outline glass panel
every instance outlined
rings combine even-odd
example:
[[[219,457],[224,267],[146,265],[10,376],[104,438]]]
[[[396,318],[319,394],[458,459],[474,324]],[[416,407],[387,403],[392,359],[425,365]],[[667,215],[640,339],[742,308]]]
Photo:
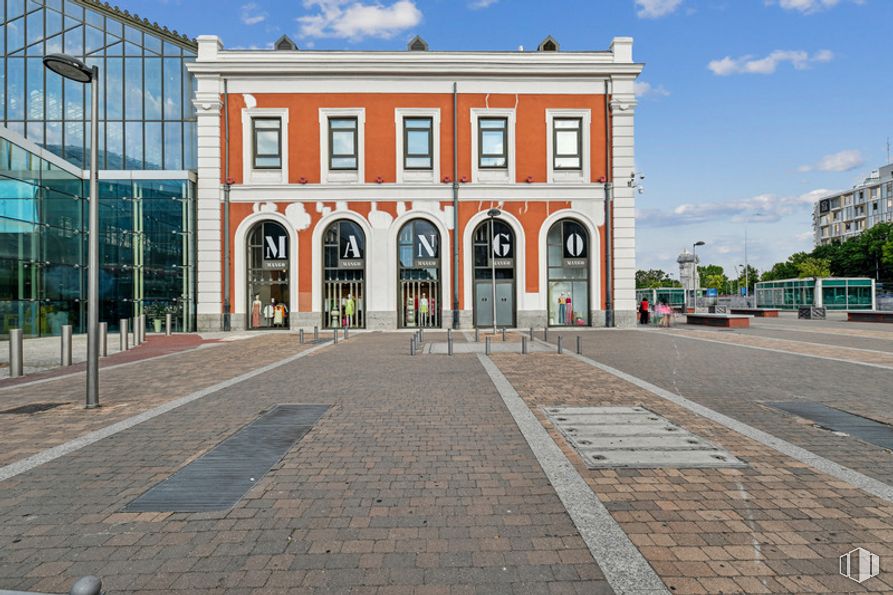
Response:
[[[196,124],[193,122],[184,122],[183,127],[183,133],[184,141],[183,145],[184,149],[184,160],[183,169],[196,169],[197,165],[195,152]]]
[[[353,155],[355,151],[354,140],[354,134],[352,131],[340,130],[336,130],[332,132],[332,155]]]
[[[430,169],[432,166],[432,162],[431,158],[427,157],[406,157],[406,167],[416,169]]]
[[[164,124],[164,168],[175,170],[183,169],[182,156],[182,138],[181,123],[177,122],[169,122]]]
[[[273,169],[281,167],[281,161],[280,157],[267,157],[259,156],[255,158],[254,164],[256,168],[268,168]]]
[[[146,50],[156,54],[161,54],[161,50],[162,44],[159,38],[145,32],[143,42],[143,46]]]
[[[86,40],[85,44],[86,48],[86,53],[92,53],[102,49],[105,45],[103,32],[93,27],[88,26],[86,29]]]
[[[142,33],[139,29],[126,25],[125,24],[124,31],[124,38],[128,41],[133,42],[139,45],[143,44],[142,43]]]
[[[161,169],[163,164],[162,157],[162,147],[163,147],[161,123],[157,122],[147,122],[145,125],[145,165],[146,169]]]
[[[559,155],[576,155],[578,151],[578,135],[576,131],[570,131],[560,130],[556,132],[556,153]]]
[[[62,35],[57,35],[46,40],[45,49],[46,53],[62,53],[63,49],[62,42],[63,40]]]
[[[480,165],[483,167],[506,167],[506,159],[502,157],[482,157]]]
[[[161,58],[146,58],[144,62],[145,74],[145,118],[148,120],[162,120],[162,93],[161,62]]]
[[[124,169],[123,128],[123,122],[106,122],[106,168],[111,169]]]
[[[27,124],[26,137],[33,142],[43,145],[44,143],[44,125],[42,121],[40,122],[30,122]]]
[[[64,5],[64,11],[66,15],[70,15],[78,19],[78,20],[82,20],[84,15],[84,10],[82,7],[72,0],[65,0]]]
[[[280,150],[279,141],[280,136],[278,130],[268,130],[258,129],[255,134],[256,144],[256,153],[259,155],[278,155]]]
[[[43,28],[43,11],[38,11],[32,13],[27,16],[27,43],[30,44],[36,43],[42,39],[44,35]]]
[[[125,119],[130,120],[139,120],[143,119],[142,106],[142,60],[137,58],[125,58],[125,87],[126,91],[125,98]]]
[[[122,105],[123,83],[122,73],[123,65],[123,60],[119,58],[106,58],[106,65],[105,73],[106,81],[106,118],[111,120],[122,119],[123,115]]]
[[[81,120],[76,122],[66,122],[64,126],[64,158],[69,161],[77,167],[83,168],[85,163],[84,154],[84,125]]]
[[[84,121],[84,89],[85,85],[68,79],[63,80],[65,99],[65,119]]]
[[[174,44],[165,41],[163,44],[163,51],[164,55],[169,56],[181,56],[181,48]]]
[[[35,44],[33,44],[27,47],[25,53],[29,56],[38,56],[42,58],[45,54],[44,45],[43,41]]]
[[[123,23],[114,19],[110,18],[106,20],[105,27],[106,32],[111,34],[115,36],[119,39],[123,37]]]
[[[407,130],[407,151],[409,155],[428,155],[429,151],[430,131],[420,130]]]
[[[64,34],[64,48],[65,53],[76,56],[82,55],[84,46],[83,47],[84,26],[79,26],[67,31]]]
[[[571,169],[578,168],[580,167],[580,159],[577,157],[555,157],[555,168]]]
[[[181,60],[174,58],[164,58],[164,119],[180,119],[182,115],[181,78],[182,64]]]
[[[357,162],[356,158],[352,157],[332,157],[332,168],[337,169],[357,169]]]
[[[502,131],[496,131],[484,130],[482,133],[482,153],[486,155],[499,155],[503,154],[505,150],[504,141],[504,136]]]
[[[124,52],[126,56],[142,56],[142,51],[141,46],[128,42],[124,42]]]
[[[332,118],[329,120],[331,129],[356,129],[357,120],[353,118]]]
[[[557,129],[569,129],[578,130],[580,127],[580,119],[554,119],[554,127]]]
[[[27,110],[27,118],[30,120],[44,120],[44,92],[43,88],[44,68],[41,58],[27,58],[27,75],[28,79],[27,98],[28,107]]]
[[[25,64],[24,59],[18,58],[8,58],[7,63],[7,120],[23,120],[25,115]]]
[[[45,139],[45,147],[53,152],[57,154],[61,154],[62,140],[62,127],[61,122],[46,122]]]
[[[193,76],[187,71],[186,67],[187,61],[183,60],[183,67],[182,75],[183,83],[183,118],[196,118],[196,110],[194,104],[192,103],[193,93]]]
[[[6,102],[5,99],[5,87],[6,89],[5,81],[0,81],[0,123],[2,123],[4,115],[4,110]],[[5,72],[5,59],[0,56],[0,72]],[[2,47],[2,40],[0,40],[0,47]],[[2,162],[0,162],[0,168],[2,168]],[[2,31],[2,27],[0,27],[0,31]]]
[[[23,18],[7,23],[6,27],[7,49],[7,53],[11,53],[17,51],[25,46],[25,22]]]
[[[408,128],[422,128],[430,130],[432,126],[432,120],[429,118],[405,118],[405,126]]]
[[[139,122],[127,122],[125,130],[126,156],[124,167],[126,169],[141,169],[143,166],[143,151],[142,124]]]
[[[6,18],[11,19],[24,14],[24,0],[6,0]]]
[[[485,119],[483,118],[479,120],[480,127],[483,129],[505,129],[507,124],[505,119]]]

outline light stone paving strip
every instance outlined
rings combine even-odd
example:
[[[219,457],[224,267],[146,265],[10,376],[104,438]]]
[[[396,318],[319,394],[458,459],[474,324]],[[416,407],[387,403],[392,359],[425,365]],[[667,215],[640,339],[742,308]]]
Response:
[[[101,429],[94,431],[52,448],[46,449],[34,455],[7,465],[0,467],[0,482],[8,479],[83,448],[108,437],[164,414],[186,404],[197,400],[311,354],[328,346],[329,341],[272,363],[169,402]]]
[[[581,535],[611,586],[617,593],[628,594],[665,593],[669,592],[653,569],[564,454],[552,439],[509,382],[489,357],[477,353],[479,360],[486,371]]]
[[[696,414],[715,422],[803,463],[821,472],[846,482],[866,492],[893,503],[893,486],[884,483],[804,449],[784,440],[739,421],[636,377],[581,355],[571,354],[571,357],[602,370],[639,387],[661,398],[683,407]]]

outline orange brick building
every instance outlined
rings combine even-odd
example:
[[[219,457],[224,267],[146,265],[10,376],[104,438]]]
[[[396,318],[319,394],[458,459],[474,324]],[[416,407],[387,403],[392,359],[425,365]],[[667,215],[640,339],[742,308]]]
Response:
[[[285,37],[274,50],[225,50],[216,36],[198,37],[198,60],[188,68],[195,74],[198,121],[197,262],[199,329],[351,326],[361,328],[467,328],[497,326],[572,326],[634,323],[635,234],[633,124],[635,106],[634,83],[643,66],[632,61],[632,39],[615,38],[608,52],[562,52],[550,37],[534,52],[433,52],[417,37],[406,52],[328,52],[299,50]]]

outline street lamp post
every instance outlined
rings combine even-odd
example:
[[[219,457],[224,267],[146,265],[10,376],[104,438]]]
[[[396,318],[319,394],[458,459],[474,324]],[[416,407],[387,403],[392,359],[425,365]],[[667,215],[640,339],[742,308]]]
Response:
[[[51,54],[44,57],[43,62],[46,68],[67,79],[84,84],[91,83],[91,120],[89,196],[88,209],[88,239],[87,348],[86,409],[99,407],[98,389],[99,381],[99,282],[99,207],[98,184],[98,83],[99,69],[95,66],[88,66],[76,58],[63,54]]]
[[[492,299],[492,312],[493,332],[494,338],[497,332],[496,309],[496,290],[495,267],[496,250],[497,244],[495,234],[495,218],[502,214],[498,208],[493,208],[487,211],[490,224],[490,253],[491,275]]]
[[[696,252],[696,247],[705,245],[705,241],[698,241],[693,244],[693,256],[692,279],[692,302],[696,310],[697,306],[697,291],[698,279],[697,268],[698,262]]]

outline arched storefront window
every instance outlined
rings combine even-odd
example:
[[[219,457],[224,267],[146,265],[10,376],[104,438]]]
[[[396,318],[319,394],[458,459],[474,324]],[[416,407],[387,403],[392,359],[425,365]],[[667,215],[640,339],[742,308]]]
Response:
[[[323,324],[325,328],[359,327],[364,328],[366,324],[365,309],[365,234],[359,225],[349,220],[339,220],[329,225],[323,236]]]
[[[565,219],[555,223],[549,230],[547,238],[548,266],[548,314],[550,326],[581,326],[590,324],[590,298],[589,293],[590,281],[589,277],[590,265],[590,239],[586,230],[579,222],[569,219]]]
[[[288,234],[285,228],[277,222],[267,221],[255,224],[248,236],[247,278],[248,282],[248,316],[247,327],[252,329],[263,328],[288,328],[289,304],[289,275],[290,267]]]
[[[407,222],[401,229],[398,236],[398,325],[402,328],[437,328],[441,326],[442,312],[440,232],[430,221],[417,219]]]
[[[515,293],[515,236],[510,226],[504,221],[491,218],[479,224],[475,230],[473,237],[474,279],[474,324],[479,327],[489,327],[494,325],[494,303],[495,305],[495,324],[499,327],[514,327],[516,314]]]

